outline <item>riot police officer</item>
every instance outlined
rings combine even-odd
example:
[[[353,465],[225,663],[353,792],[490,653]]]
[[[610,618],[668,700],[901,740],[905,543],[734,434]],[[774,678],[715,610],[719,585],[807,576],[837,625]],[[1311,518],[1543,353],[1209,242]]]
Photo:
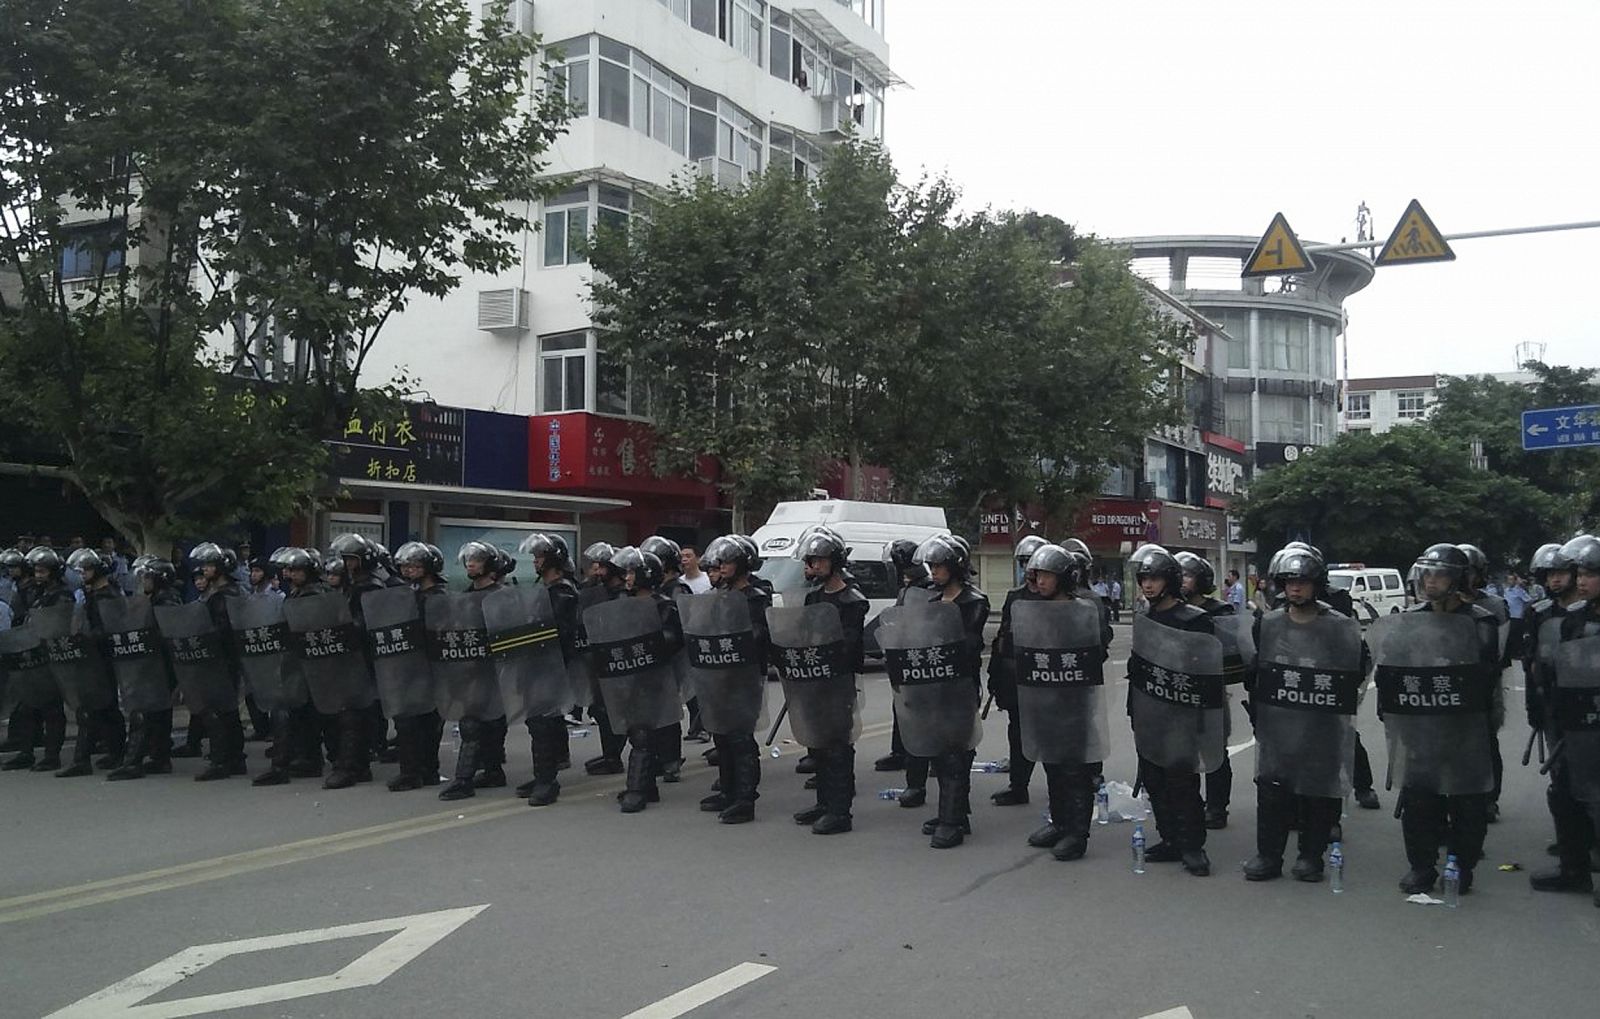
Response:
[[[32,770],[38,772],[53,772],[61,767],[60,753],[65,740],[66,723],[64,705],[57,690],[49,696],[44,704],[35,705],[14,718],[13,724],[22,723],[14,732],[19,752],[0,767],[4,770]],[[30,550],[24,559],[33,582],[25,589],[25,614],[35,610],[71,603],[71,595],[63,581],[64,563],[52,547],[41,545]],[[32,749],[42,741],[42,753],[36,758]]]
[[[1147,606],[1146,613],[1135,617],[1134,639],[1129,664],[1129,707],[1139,754],[1139,782],[1148,792],[1161,841],[1145,852],[1148,862],[1180,862],[1192,876],[1209,876],[1211,864],[1205,850],[1204,806],[1200,796],[1201,774],[1213,770],[1227,753],[1221,731],[1222,687],[1222,647],[1216,640],[1212,617],[1182,599],[1183,568],[1175,556],[1159,545],[1146,545],[1135,551],[1130,561]],[[1171,737],[1186,731],[1196,736],[1161,759],[1152,756],[1168,745],[1180,743]],[[1194,661],[1208,662],[1214,654],[1216,675],[1210,675],[1208,663],[1198,667],[1187,664]],[[1177,678],[1183,679],[1183,689],[1176,688]]]
[[[874,761],[874,771],[888,771],[905,770],[905,789],[898,801],[901,808],[916,809],[926,804],[926,785],[929,769],[929,760],[910,755],[906,751],[897,714],[895,715],[891,735],[891,753]],[[904,605],[909,597],[928,588],[929,580],[926,568],[914,560],[918,543],[909,539],[897,539],[886,544],[884,551],[885,562],[897,584],[896,605]],[[874,620],[867,632],[875,634],[878,620]]]
[[[1033,578],[1035,598],[1017,604],[1009,653],[1012,657],[1020,741],[1044,767],[1050,807],[1046,823],[1028,836],[1028,845],[1052,849],[1056,860],[1073,861],[1086,855],[1094,800],[1109,742],[1103,670],[1112,636],[1103,601],[1082,591],[1081,563],[1066,547],[1047,543],[1036,548],[1026,565]]]
[[[1600,590],[1600,538],[1583,534],[1562,545],[1549,568],[1553,577],[1558,568],[1571,573],[1571,583],[1561,591],[1568,600],[1565,611],[1551,618],[1559,639],[1541,661],[1544,710],[1541,721],[1551,743],[1550,779],[1546,799],[1555,825],[1557,865],[1530,873],[1530,887],[1540,891],[1592,891],[1591,856],[1600,838],[1600,737],[1588,722],[1600,708]],[[1600,894],[1593,901],[1600,907]]]
[[[1014,548],[1014,559],[1023,582],[1007,592],[1002,608],[1000,628],[991,646],[988,673],[988,688],[995,705],[1007,714],[1007,733],[1009,753],[1008,787],[991,795],[991,801],[998,806],[1026,805],[1029,801],[1029,785],[1035,764],[1023,752],[1017,710],[1016,665],[1013,655],[1011,616],[1013,603],[1020,599],[1031,599],[1040,597],[1028,563],[1035,552],[1047,543],[1042,536],[1030,535],[1021,539]]]
[[[926,568],[930,584],[926,597],[926,602],[951,604],[958,610],[960,619],[960,651],[956,665],[957,681],[971,683],[974,721],[976,714],[980,661],[984,643],[984,628],[991,609],[987,596],[972,582],[970,554],[966,543],[951,535],[941,535],[925,540],[917,549],[915,561]],[[938,813],[923,825],[923,833],[931,836],[930,847],[944,850],[961,844],[971,832],[970,785],[974,746],[952,739],[930,759],[932,771],[939,784]],[[911,604],[916,594],[908,594],[907,604]]]
[[[91,775],[95,767],[108,770],[121,766],[126,744],[126,722],[113,693],[110,705],[98,708],[79,708],[76,714],[78,734],[72,763],[56,773],[58,778]],[[85,547],[73,551],[67,561],[68,567],[78,571],[83,583],[82,594],[85,615],[91,632],[98,638],[106,633],[99,607],[108,600],[121,601],[124,597],[120,589],[111,583],[111,567],[97,550]],[[105,671],[108,685],[115,692],[116,683],[107,660],[101,663]],[[97,747],[105,748],[105,755],[95,760],[92,751]]]
[[[660,558],[653,553],[628,546],[617,550],[612,560],[613,565],[624,573],[626,597],[650,600],[655,607],[660,618],[663,643],[661,649],[662,660],[670,662],[683,650],[684,637],[676,603],[671,595],[661,589],[665,584],[664,566]],[[618,797],[621,813],[636,813],[660,799],[657,781],[665,764],[657,752],[664,746],[670,748],[673,742],[670,734],[664,738],[663,731],[676,728],[681,739],[681,726],[675,722],[668,726],[630,725],[627,737],[630,748],[627,764],[625,789]]]
[[[1407,612],[1380,619],[1383,635],[1375,638],[1380,708],[1389,738],[1391,763],[1400,779],[1402,833],[1410,868],[1398,885],[1407,895],[1429,891],[1437,880],[1438,849],[1444,844],[1460,868],[1460,892],[1469,892],[1485,839],[1493,774],[1490,738],[1505,710],[1499,680],[1500,638],[1497,620],[1486,608],[1463,601],[1461,593],[1468,583],[1470,560],[1457,545],[1440,543],[1427,548],[1415,562],[1425,601]]]
[[[615,547],[605,542],[594,542],[583,551],[582,560],[586,576],[579,586],[581,607],[622,596],[625,583],[624,574],[614,566]],[[602,754],[584,762],[585,772],[590,775],[622,774],[625,770],[620,756],[627,738],[613,732],[603,699],[595,686],[591,691],[590,715],[600,739]]]
[[[1289,829],[1299,828],[1299,846],[1291,876],[1300,881],[1319,882],[1324,874],[1324,855],[1340,817],[1343,796],[1349,791],[1354,751],[1354,716],[1370,661],[1356,621],[1337,612],[1317,597],[1326,591],[1327,568],[1320,555],[1306,549],[1290,549],[1273,558],[1272,581],[1285,598],[1285,605],[1256,620],[1254,628],[1258,655],[1246,683],[1253,699],[1257,744],[1257,854],[1243,867],[1247,881],[1265,881],[1280,878]]]
[[[1476,545],[1458,542],[1458,547],[1467,555],[1469,563],[1467,582],[1461,593],[1462,601],[1483,606],[1495,617],[1498,629],[1502,669],[1509,664],[1511,655],[1510,636],[1512,625],[1508,605],[1502,597],[1486,591],[1489,565],[1486,554]],[[1497,822],[1499,813],[1498,802],[1503,780],[1503,761],[1499,747],[1498,730],[1489,736],[1494,775],[1494,789],[1487,807],[1489,823]]]
[[[367,628],[361,601],[363,593],[387,589],[389,574],[382,563],[389,558],[387,551],[363,535],[353,532],[336,536],[330,544],[330,552],[342,559],[347,579],[345,590],[350,601],[352,617],[357,627],[366,633]],[[343,769],[335,767],[335,777],[345,770],[357,781],[371,781],[370,758],[375,755],[380,762],[393,763],[398,757],[388,745],[388,721],[384,716],[380,702],[375,698],[364,711],[340,712],[341,731],[347,726],[360,726],[363,730],[361,737],[352,743],[349,752],[353,754],[359,744],[360,762],[351,759]],[[364,656],[370,674],[372,661]],[[339,745],[346,744],[342,734]]]
[[[806,593],[804,605],[830,605],[836,609],[843,638],[842,667],[852,674],[859,674],[862,666],[864,628],[870,604],[847,569],[849,551],[839,534],[820,528],[802,540],[794,555],[802,561],[810,589]],[[793,814],[796,824],[810,825],[814,834],[831,835],[852,830],[852,805],[855,794],[853,744],[844,741],[843,745],[807,747],[807,753],[816,764],[816,806]]]
[[[400,773],[387,784],[390,791],[406,791],[441,784],[439,753],[443,722],[438,709],[429,712],[394,716]],[[400,546],[393,556],[393,567],[403,581],[410,585],[416,596],[420,619],[428,600],[446,593],[443,553],[435,545],[411,540]]]
[[[242,597],[233,575],[238,563],[234,553],[213,542],[201,542],[190,551],[189,557],[205,585],[201,598],[218,633],[226,635],[231,632],[227,606],[227,599]],[[236,704],[231,710],[202,712],[205,732],[211,743],[208,767],[195,777],[195,781],[210,781],[246,774],[243,727]],[[234,656],[230,653],[225,656],[236,687],[238,678]]]
[[[485,746],[493,741],[496,734],[494,719],[468,713],[459,720],[460,744],[453,778],[439,794],[441,800],[451,801],[474,796],[477,788],[506,785],[506,780],[500,762],[503,758],[503,745],[499,748],[501,760],[494,760],[494,749],[485,754]],[[495,570],[502,565],[500,550],[486,542],[475,540],[465,543],[458,551],[458,560],[467,574],[467,594],[479,597],[500,587]],[[480,764],[486,769],[482,776],[478,772]]]
[[[107,773],[107,781],[135,780],[150,774],[169,774],[172,770],[172,709],[167,708],[150,711],[129,711],[128,734],[122,765]],[[141,556],[134,561],[132,568],[138,589],[149,601],[152,607],[181,605],[176,569],[171,562],[154,556]],[[170,666],[163,657],[169,690],[177,685]]]
[[[542,533],[536,533],[523,540],[518,551],[532,557],[535,573],[546,587],[554,614],[564,663],[569,670],[573,669],[579,656],[579,591],[573,579],[573,565],[566,545],[558,538]],[[526,725],[530,739],[533,773],[531,781],[517,786],[516,795],[526,798],[531,806],[544,806],[556,802],[560,792],[558,774],[567,753],[568,739],[565,720],[559,715],[527,718]]]
[[[718,790],[700,801],[700,810],[718,813],[718,821],[727,824],[745,823],[753,820],[761,773],[760,754],[753,731],[733,731],[718,733],[708,719],[707,727],[712,730],[715,758],[719,771]],[[758,560],[753,552],[753,543],[736,535],[726,535],[713,540],[707,547],[701,562],[715,564],[706,568],[717,590],[737,592],[746,598],[753,635],[753,655],[764,682],[768,658],[769,641],[766,623],[766,609],[771,605],[771,594],[754,581],[752,574]]]
[[[1245,675],[1245,660],[1239,645],[1237,626],[1239,622],[1234,606],[1215,597],[1216,586],[1215,569],[1207,559],[1191,552],[1181,551],[1175,554],[1183,570],[1183,598],[1189,604],[1199,608],[1212,618],[1224,648],[1224,683],[1230,685],[1242,683]],[[1206,775],[1204,780],[1205,826],[1212,831],[1226,828],[1233,781],[1231,762],[1225,758],[1221,766]],[[1231,713],[1225,709],[1225,738],[1231,735]]]

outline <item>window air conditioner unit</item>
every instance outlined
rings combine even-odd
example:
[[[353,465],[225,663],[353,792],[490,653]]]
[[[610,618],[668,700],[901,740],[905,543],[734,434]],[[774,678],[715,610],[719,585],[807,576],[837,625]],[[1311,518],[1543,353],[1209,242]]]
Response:
[[[529,327],[528,303],[528,293],[520,287],[479,291],[477,321],[479,330],[492,331],[523,331]]]
[[[531,36],[535,33],[534,24],[534,3],[530,0],[510,0],[509,6],[505,12],[503,19],[507,30],[526,36]],[[495,2],[484,2],[481,7],[481,17],[484,22],[488,22],[496,16]]]

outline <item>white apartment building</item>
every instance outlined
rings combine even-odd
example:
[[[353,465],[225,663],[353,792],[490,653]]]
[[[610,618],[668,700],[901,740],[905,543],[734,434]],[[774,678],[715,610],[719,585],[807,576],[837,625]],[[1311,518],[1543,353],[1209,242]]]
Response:
[[[733,185],[771,166],[813,173],[829,145],[852,132],[882,138],[885,91],[898,81],[889,68],[881,0],[515,0],[510,15],[517,29],[539,34],[554,64],[555,87],[563,88],[578,111],[549,153],[551,174],[572,178],[572,186],[533,212],[542,229],[524,236],[520,264],[497,276],[470,276],[445,300],[418,299],[386,326],[365,371],[367,380],[382,380],[401,367],[418,377],[431,398],[445,405],[525,415],[580,411],[627,417],[644,416],[642,394],[605,355],[603,340],[592,327],[582,241],[596,225],[647,214],[652,199],[681,175],[699,173]]]
[[[1346,384],[1344,423],[1345,431],[1362,431],[1380,434],[1397,425],[1425,419],[1438,398],[1439,375],[1427,375],[1349,379]]]

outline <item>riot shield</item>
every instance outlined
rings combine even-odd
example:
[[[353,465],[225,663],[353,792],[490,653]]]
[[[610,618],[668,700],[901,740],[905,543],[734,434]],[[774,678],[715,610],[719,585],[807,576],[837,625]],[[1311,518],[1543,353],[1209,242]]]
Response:
[[[385,717],[396,718],[423,715],[435,710],[437,700],[432,667],[428,657],[426,635],[416,593],[408,586],[395,586],[363,592],[362,609],[367,632],[366,640],[367,652],[372,663],[379,697]]]
[[[191,713],[238,711],[238,695],[226,655],[223,634],[216,629],[206,605],[202,601],[179,605],[154,607],[155,618],[185,705]]]
[[[1497,625],[1498,643],[1498,653],[1503,661],[1507,648],[1511,627],[1511,622],[1508,604],[1501,596],[1482,592],[1476,601],[1494,616]]]
[[[589,651],[589,640],[582,622],[584,613],[588,608],[612,600],[612,594],[602,584],[580,588],[578,598],[579,622],[574,641],[573,657],[566,664],[573,695],[573,703],[581,707],[586,707],[602,702],[598,681],[593,672]]]
[[[268,711],[287,710],[307,704],[309,693],[301,663],[291,652],[291,642],[285,609],[286,600],[272,595],[253,595],[229,600],[227,607],[243,679],[261,709]]]
[[[1225,679],[1228,684],[1243,682],[1243,671],[1237,671],[1231,667],[1233,659],[1237,659],[1241,670],[1247,670],[1255,664],[1257,656],[1253,633],[1254,615],[1234,613],[1211,616],[1217,638],[1223,647]]]
[[[846,659],[847,650],[837,605],[826,603],[789,607],[774,607],[767,610],[767,621],[776,664],[787,703],[789,726],[797,742],[811,750],[847,747],[859,737],[861,721],[857,679]]]
[[[879,640],[885,654],[885,664],[894,693],[895,712],[908,753],[924,758],[977,747],[983,734],[978,717],[978,686],[966,657],[965,636],[959,608],[942,600],[887,607],[880,614]]]
[[[30,624],[0,631],[0,668],[6,675],[6,700],[4,706],[8,709],[16,703],[37,709],[60,703],[60,692],[50,671],[48,656],[44,645]]]
[[[439,712],[446,720],[499,718],[504,712],[493,666],[489,658],[487,629],[483,614],[482,597],[467,593],[448,592],[427,598],[424,604],[424,620]]]
[[[374,701],[376,693],[361,646],[359,630],[354,622],[347,596],[339,592],[327,592],[303,597],[284,599],[283,606],[290,636],[290,646],[298,662],[313,703],[320,714],[335,714],[342,711],[364,709]]]
[[[1351,791],[1355,738],[1354,719],[1363,682],[1360,623],[1336,612],[1326,612],[1307,623],[1294,622],[1282,608],[1262,616],[1256,688],[1254,695],[1258,777],[1287,785],[1298,795],[1341,799]]]
[[[481,600],[492,657],[507,718],[511,724],[528,717],[554,717],[562,715],[573,703],[571,683],[562,657],[560,636],[548,589],[542,583],[504,587],[490,592]]]
[[[1376,666],[1376,681],[1395,782],[1419,791],[1444,795],[1484,794],[1493,790],[1489,721],[1493,684],[1498,682],[1498,666],[1481,663],[1475,621],[1465,614],[1412,611],[1381,617],[1368,631]]]
[[[742,591],[717,590],[698,595],[678,594],[676,600],[684,636],[685,679],[697,698],[703,725],[712,734],[752,733],[763,724],[766,681],[759,660],[747,597]]]
[[[122,708],[129,712],[153,712],[170,708],[172,695],[153,608],[147,596],[135,595],[127,598],[103,601],[99,607],[104,652],[111,662]]]
[[[599,602],[584,609],[582,620],[588,636],[591,666],[614,733],[625,734],[632,728],[658,729],[679,721],[681,714],[678,686],[667,654],[659,611],[651,599],[626,597]]]
[[[1226,734],[1222,644],[1213,635],[1171,628],[1140,614],[1134,617],[1132,646],[1128,665],[1130,713],[1138,755],[1166,769],[1207,773],[1216,769],[1226,760]]]
[[[1561,643],[1554,657],[1554,717],[1561,734],[1561,767],[1565,769],[1571,794],[1577,801],[1589,804],[1600,803],[1600,637],[1589,637]]]
[[[114,706],[116,701],[115,679],[99,650],[97,635],[93,634],[83,606],[68,603],[33,609],[29,615],[29,622],[44,644],[51,671],[65,704],[72,710],[95,710]]]
[[[1106,694],[1103,684],[1104,650],[1100,641],[1100,614],[1097,606],[1081,597],[1069,600],[1017,601],[1012,608],[1012,631],[1017,681],[1018,722],[1023,749],[1028,759],[1047,764],[1078,764],[1102,762],[1110,754]]]

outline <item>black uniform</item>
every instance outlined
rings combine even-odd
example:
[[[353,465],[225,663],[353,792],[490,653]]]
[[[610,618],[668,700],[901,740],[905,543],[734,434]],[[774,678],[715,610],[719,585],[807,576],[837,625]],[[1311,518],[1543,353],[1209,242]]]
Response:
[[[923,825],[924,834],[933,835],[941,825],[958,827],[964,835],[970,833],[970,801],[971,769],[976,750],[952,750],[942,754],[928,762],[939,785],[939,807],[937,815]],[[963,632],[961,672],[971,680],[975,696],[981,689],[980,670],[984,639],[984,630],[991,608],[987,595],[970,582],[963,580],[960,591],[952,601],[960,611]],[[935,602],[945,599],[943,590],[925,589],[928,601]]]
[[[24,746],[21,741],[25,735],[37,742],[40,717],[35,709],[19,702],[14,708],[8,722],[7,739],[0,751],[19,750],[29,755],[30,760],[13,771],[31,765],[32,745]],[[13,615],[12,626],[21,626],[25,621],[33,580],[29,574],[14,580],[15,587],[7,599]]]
[[[559,716],[530,716],[524,722],[529,735],[533,770],[532,781],[516,789],[517,794],[529,798],[530,805],[547,805],[554,802],[559,794],[560,788],[557,777],[566,760],[568,744],[565,718]],[[570,668],[573,660],[581,653],[578,649],[579,621],[578,590],[570,576],[564,575],[546,584],[554,616],[564,666]]]
[[[306,702],[293,708],[280,709],[270,713],[273,739],[269,755],[270,771],[256,779],[256,784],[265,785],[278,784],[292,777],[315,778],[323,775],[323,718],[308,698]],[[329,593],[334,590],[321,581],[312,581],[298,588],[287,587],[284,593],[285,599],[294,599]]]
[[[754,733],[712,734],[719,773],[719,793],[702,800],[702,809],[713,809],[718,801],[727,804],[722,810],[722,820],[748,820],[758,793],[761,769],[759,748]],[[748,584],[741,590],[748,600],[756,657],[763,680],[766,675],[770,648],[770,639],[765,612],[772,602],[768,589],[756,583],[758,579],[750,575]]]
[[[906,788],[899,801],[901,807],[914,808],[922,806],[926,801],[926,785],[930,767],[930,760],[909,754],[904,744],[897,715],[893,719],[891,738],[891,753],[903,760]],[[904,605],[910,600],[921,598],[931,590],[931,581],[920,581],[902,585],[896,597],[896,605]]]
[[[61,765],[60,755],[65,738],[66,721],[63,701],[56,697],[47,707],[36,709],[20,706],[11,719],[11,732],[20,752],[5,763],[5,770],[21,770],[27,768],[40,772],[57,770]],[[70,593],[59,579],[53,578],[43,583],[34,582],[24,589],[19,587],[25,608],[18,622],[34,609],[58,605],[71,600]],[[36,759],[32,752],[32,748],[42,742],[42,752]]]
[[[473,788],[501,787],[507,784],[504,768],[505,756],[504,744],[508,728],[506,715],[491,719],[483,719],[464,717],[458,722],[461,740],[452,787],[469,781]],[[483,587],[474,587],[469,579],[466,594],[481,598],[503,586],[498,580]]]
[[[1543,873],[1532,876],[1540,890],[1581,890],[1592,888],[1591,868],[1594,851],[1600,844],[1600,803],[1584,803],[1572,794],[1569,762],[1557,752],[1551,765],[1547,802],[1555,827],[1558,866],[1555,874]],[[1542,614],[1534,617],[1533,642],[1536,654],[1538,625],[1547,619],[1559,618],[1561,642],[1600,636],[1600,603],[1578,602],[1564,608],[1551,603]],[[1543,675],[1544,669],[1537,666],[1539,693],[1537,701],[1539,723],[1550,746],[1556,747],[1563,736],[1553,710],[1552,685],[1556,677]],[[1534,697],[1530,683],[1530,698]]]
[[[1470,887],[1472,871],[1482,856],[1492,792],[1448,796],[1402,787],[1400,792],[1402,831],[1408,862],[1414,872],[1429,873],[1435,871],[1440,845],[1446,845],[1448,853],[1455,855],[1461,871],[1462,891]],[[1497,620],[1491,612],[1479,605],[1463,602],[1453,611],[1470,617],[1476,625],[1479,641],[1480,663],[1498,668],[1501,658]],[[1492,700],[1489,713],[1491,732],[1498,729],[1504,715],[1503,690],[1497,676],[1492,686]],[[1434,611],[1433,603],[1425,602],[1407,611]]]
[[[1233,773],[1230,759],[1225,756],[1221,766],[1204,777],[1204,815],[1206,827],[1213,829],[1225,828],[1233,783]],[[1224,654],[1224,683],[1230,685],[1244,682],[1246,665],[1237,651]],[[1213,618],[1236,615],[1236,606],[1207,595],[1197,607]],[[1231,726],[1231,709],[1225,708],[1224,720],[1226,729]]]
[[[855,753],[853,745],[836,748],[807,748],[807,754],[814,760],[816,771],[816,807],[795,815],[796,822],[814,824],[827,814],[847,821],[851,816],[851,807],[855,794],[854,767]],[[844,639],[844,663],[858,676],[864,667],[864,631],[870,603],[853,581],[847,578],[845,587],[834,593],[820,588],[807,592],[804,604],[833,604],[838,611]]]
[[[1205,806],[1200,796],[1201,778],[1197,772],[1169,770],[1140,755],[1139,760],[1139,782],[1148,793],[1161,841],[1146,856],[1151,860],[1175,859],[1183,852],[1203,851],[1207,839],[1204,818]],[[1172,608],[1164,611],[1148,610],[1148,616],[1152,621],[1181,630],[1214,635],[1215,627],[1211,617],[1202,609],[1180,601]]]
[[[399,775],[387,784],[391,791],[402,791],[440,784],[439,748],[444,721],[435,709],[421,714],[394,716],[396,758],[400,766]],[[417,602],[419,618],[426,618],[426,600],[445,593],[445,586],[435,578],[435,584],[428,588],[417,587],[414,592]],[[385,587],[398,585],[385,583]]]
[[[191,719],[197,714],[203,719],[206,735],[211,741],[208,767],[196,778],[197,782],[246,774],[243,726],[236,703],[231,709],[212,712],[191,713]],[[231,576],[219,573],[217,580],[209,585],[201,598],[227,652],[225,657],[235,688],[241,683],[237,655],[232,646],[232,630],[227,605],[227,599],[241,597],[241,592]]]
[[[1103,779],[1103,762],[1047,763],[1042,765],[1046,777],[1049,808],[1047,825],[1030,836],[1029,844],[1037,846],[1054,845],[1055,858],[1067,861],[1081,858],[1086,852],[1096,793]],[[1079,591],[1072,596],[1096,606],[1099,611],[1100,625],[1099,663],[1102,667],[1109,657],[1109,648],[1113,635],[1108,610],[1104,601],[1088,591]]]
[[[597,683],[592,683],[591,691],[590,717],[599,736],[602,754],[585,762],[585,771],[591,774],[614,774],[621,770],[621,756],[626,737],[613,732],[607,711]],[[577,586],[580,593],[593,588],[602,588],[606,590],[609,598],[615,598],[624,593],[619,589],[611,588],[603,578],[589,577]]]
[[[73,757],[74,773],[89,774],[94,766],[113,769],[121,766],[127,742],[126,721],[113,696],[112,705],[101,709],[79,709],[76,714],[78,734]],[[109,582],[98,587],[84,590],[84,609],[90,629],[97,637],[105,633],[99,606],[110,600],[121,601],[124,597],[121,591]],[[105,756],[90,763],[96,747],[104,748]],[[112,690],[117,689],[114,674],[108,677]],[[110,674],[111,666],[108,655],[104,660],[104,667]]]
[[[1025,585],[1008,591],[1002,607],[1000,628],[992,644],[988,673],[988,688],[996,706],[1008,714],[1007,732],[1009,752],[1009,788],[991,797],[998,806],[1029,803],[1028,787],[1036,764],[1027,758],[1023,749],[1017,706],[1017,688],[1011,618],[1012,605],[1019,600],[1036,600],[1042,597]]]

